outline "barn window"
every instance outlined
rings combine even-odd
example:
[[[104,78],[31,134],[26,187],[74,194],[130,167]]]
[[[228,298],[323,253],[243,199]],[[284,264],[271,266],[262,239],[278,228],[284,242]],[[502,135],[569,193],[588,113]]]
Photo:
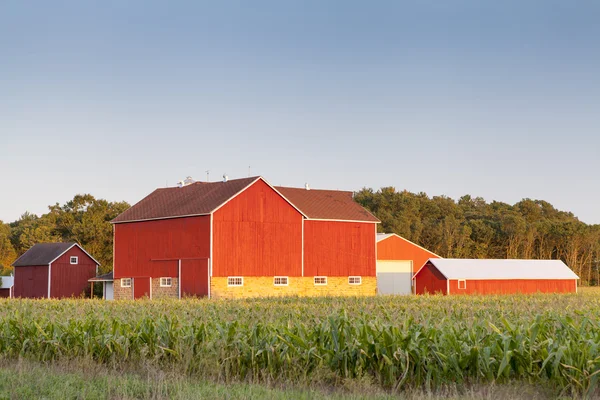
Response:
[[[464,279],[460,279],[462,280],[458,280],[458,289],[466,289],[466,280]]]
[[[274,285],[277,286],[289,286],[288,277],[281,276],[277,276],[275,277],[274,278]]]
[[[73,264],[74,265],[78,264],[78,257],[76,256],[71,256],[70,259],[70,264]]]
[[[317,286],[322,286],[327,285],[327,277],[325,276],[318,276],[314,277],[314,285]]]
[[[227,281],[227,285],[230,286],[243,286],[243,277],[228,277]]]
[[[360,285],[362,282],[361,276],[349,276],[348,279],[348,283],[351,285]]]
[[[171,287],[172,285],[172,278],[170,277],[161,277],[160,280],[160,287]]]
[[[131,287],[132,282],[131,278],[121,278],[121,287]]]

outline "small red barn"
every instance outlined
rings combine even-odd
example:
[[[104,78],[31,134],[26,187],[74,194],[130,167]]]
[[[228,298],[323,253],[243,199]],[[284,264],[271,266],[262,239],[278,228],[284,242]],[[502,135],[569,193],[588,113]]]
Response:
[[[114,219],[114,299],[198,296],[229,297],[335,294],[374,295],[376,291],[375,270],[375,233],[378,220],[353,200],[351,192],[272,187],[262,176],[213,182],[198,182],[186,184],[181,187],[158,189]]]
[[[377,233],[377,286],[379,294],[413,294],[412,278],[416,269],[423,265],[429,258],[440,258],[438,255],[396,234]]]
[[[66,298],[81,295],[89,285],[88,280],[96,275],[99,263],[91,256],[77,243],[43,243],[34,245],[13,263],[14,271],[14,296],[29,298]]]
[[[526,260],[504,259],[429,259],[425,264],[414,276],[416,294],[435,293],[448,294],[503,294],[526,293],[577,293],[577,281],[579,277],[565,264],[559,260]]]

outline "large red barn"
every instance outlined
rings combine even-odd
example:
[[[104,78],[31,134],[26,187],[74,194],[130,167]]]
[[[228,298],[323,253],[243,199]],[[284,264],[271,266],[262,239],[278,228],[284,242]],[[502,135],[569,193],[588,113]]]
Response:
[[[33,246],[28,250],[12,264],[14,268],[14,297],[35,298],[64,298],[80,296],[89,286],[88,279],[96,276],[99,263],[77,243],[41,243]]]
[[[526,260],[504,259],[429,259],[425,264],[414,276],[415,284],[415,290],[416,294],[439,293],[447,295],[464,294],[499,294],[532,293],[540,292],[547,293],[572,293],[577,292],[577,281],[579,277],[565,264],[559,260]]]
[[[375,236],[377,219],[353,201],[351,192],[272,187],[261,176],[217,182],[196,182],[181,187],[158,189],[119,216],[114,221],[114,299],[149,297],[181,297],[185,296],[234,297],[279,295],[348,294],[375,294]]]

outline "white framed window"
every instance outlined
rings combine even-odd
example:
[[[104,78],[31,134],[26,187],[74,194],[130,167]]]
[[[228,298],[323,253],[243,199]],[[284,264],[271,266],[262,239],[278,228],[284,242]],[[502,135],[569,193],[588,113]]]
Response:
[[[132,279],[130,278],[121,278],[121,287],[131,287],[132,285]]]
[[[78,257],[76,256],[71,256],[70,259],[70,264],[74,265],[78,264]]]
[[[466,281],[465,279],[462,279],[458,280],[458,289],[464,290],[465,288],[466,290]]]
[[[243,286],[243,277],[228,277],[227,280],[227,286],[232,287],[239,286]]]
[[[287,286],[289,285],[289,281],[287,276],[275,276],[274,279],[274,286]]]
[[[161,277],[160,280],[160,287],[171,287],[172,285],[172,278],[170,277]]]
[[[348,279],[348,283],[351,285],[361,285],[362,281],[362,280],[361,276],[349,276]]]
[[[314,279],[314,285],[317,286],[322,286],[327,285],[327,277],[325,276],[315,276]]]

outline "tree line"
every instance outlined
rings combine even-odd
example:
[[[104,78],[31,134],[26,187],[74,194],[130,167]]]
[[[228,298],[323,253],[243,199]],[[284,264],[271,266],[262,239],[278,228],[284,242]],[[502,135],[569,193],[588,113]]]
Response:
[[[355,194],[355,200],[369,210],[382,221],[378,228],[381,232],[396,233],[418,244],[443,257],[464,258],[492,258],[561,259],[580,276],[584,284],[598,284],[600,257],[600,225],[589,225],[580,221],[570,212],[559,211],[546,201],[525,199],[513,205],[495,201],[488,203],[482,198],[465,195],[457,201],[445,196],[434,196],[430,198],[427,194],[396,190],[392,187],[384,187],[377,191],[366,187]],[[49,212],[40,216],[25,212],[17,221],[10,223],[0,223],[0,274],[7,275],[13,270],[10,266],[15,259],[36,243],[77,241],[101,263],[100,272],[109,272],[112,268],[113,235],[110,221],[129,207],[127,202],[109,202],[86,194],[76,196],[62,206],[57,203],[49,207]]]
[[[377,191],[365,188],[355,194],[355,200],[369,210],[382,221],[378,229],[382,232],[398,234],[445,258],[500,258],[523,259],[561,259],[580,276],[582,284],[598,284],[600,256],[600,225],[589,225],[580,221],[570,212],[559,211],[548,202],[541,200],[524,199],[513,205],[495,201],[488,203],[480,197],[463,196],[457,201],[445,196],[428,196],[424,193],[413,193],[406,191],[397,191],[392,187],[384,187]]]

